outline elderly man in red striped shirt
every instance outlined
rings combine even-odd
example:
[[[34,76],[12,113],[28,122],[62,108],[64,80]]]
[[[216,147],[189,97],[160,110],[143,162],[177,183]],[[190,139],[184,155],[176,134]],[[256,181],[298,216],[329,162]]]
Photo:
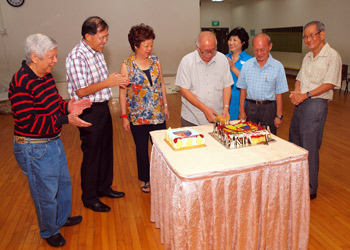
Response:
[[[51,72],[57,61],[57,43],[51,38],[42,34],[33,34],[26,38],[25,46],[26,58],[18,72],[14,74],[9,87],[9,98],[11,103],[14,120],[14,153],[18,164],[28,179],[31,195],[34,201],[41,236],[52,246],[57,247],[63,246],[66,241],[60,233],[61,226],[72,226],[81,222],[82,216],[70,217],[72,202],[72,185],[70,175],[68,170],[65,152],[60,137],[62,125],[69,123],[81,127],[92,126],[78,117],[84,109],[91,107],[91,101],[87,99],[76,101],[72,99],[69,103],[65,102],[59,94]]]

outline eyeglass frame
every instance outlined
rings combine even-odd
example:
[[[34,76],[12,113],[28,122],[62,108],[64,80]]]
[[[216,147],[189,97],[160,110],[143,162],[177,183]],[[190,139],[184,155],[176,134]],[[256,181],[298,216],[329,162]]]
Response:
[[[107,36],[99,37],[96,35],[94,35],[95,37],[101,41],[108,41],[109,37],[109,33]]]
[[[217,49],[215,49],[208,51],[203,51],[200,49],[201,48],[197,46],[197,47],[199,50],[203,55],[207,55],[211,54],[215,55],[217,51]]]
[[[314,34],[311,34],[307,36],[305,35],[303,35],[303,39],[306,40],[309,38],[313,38],[312,39],[316,37],[316,35],[320,34],[322,31],[320,31]]]

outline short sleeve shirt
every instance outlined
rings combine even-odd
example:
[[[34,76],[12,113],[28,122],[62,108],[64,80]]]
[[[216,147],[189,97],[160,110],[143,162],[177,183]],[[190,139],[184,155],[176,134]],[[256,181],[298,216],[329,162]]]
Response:
[[[301,93],[305,93],[310,91],[316,88],[325,83],[329,83],[334,85],[339,88],[341,84],[341,74],[342,62],[339,53],[332,48],[331,48],[327,42],[323,47],[318,55],[314,58],[312,51],[306,54],[303,60],[302,66],[298,74],[296,79],[300,81]],[[321,98],[331,100],[333,99],[333,90],[330,90],[318,96],[314,96],[311,98]]]
[[[227,59],[222,53],[218,52],[207,65],[200,57],[196,49],[184,57],[181,61],[177,72],[175,85],[176,85],[182,88],[190,90],[200,101],[209,107],[213,108],[218,114],[222,114],[223,108],[223,89],[232,85],[233,81],[230,71]],[[199,125],[203,125],[209,123],[202,111],[190,103],[186,98],[182,97],[181,117],[190,122]]]
[[[104,57],[103,53],[95,51],[86,44],[84,40],[81,41],[68,55],[66,59],[66,78],[68,86],[68,91],[71,97],[74,97],[77,101],[79,98],[76,93],[77,90],[88,87],[89,85],[98,83],[103,81],[108,78],[108,71],[106,63]],[[88,96],[89,99],[93,102],[101,102],[108,101],[112,96],[112,92],[111,88],[106,88]]]
[[[286,76],[283,65],[278,61],[273,58],[270,54],[269,57],[262,69],[257,61],[255,57],[244,64],[240,73],[236,86],[242,89],[247,89],[247,99],[264,101],[265,100],[276,100],[275,95],[277,94],[281,94],[288,91],[288,86]]]

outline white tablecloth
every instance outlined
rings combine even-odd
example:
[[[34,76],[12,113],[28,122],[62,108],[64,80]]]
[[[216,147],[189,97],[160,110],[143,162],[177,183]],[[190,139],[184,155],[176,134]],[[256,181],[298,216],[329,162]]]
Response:
[[[168,146],[164,140],[165,130],[151,132],[153,143],[151,158],[151,219],[161,231],[161,239],[165,249],[280,249],[307,249],[308,243],[310,210],[308,166],[307,151],[277,137],[273,136],[276,141],[266,145],[253,146],[237,149],[226,149],[207,133],[213,130],[211,124],[194,128],[205,136],[207,147],[180,151],[175,151]]]

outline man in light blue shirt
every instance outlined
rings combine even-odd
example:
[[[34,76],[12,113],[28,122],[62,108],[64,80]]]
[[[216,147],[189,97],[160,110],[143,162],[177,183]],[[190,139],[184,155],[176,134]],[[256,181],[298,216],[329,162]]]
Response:
[[[253,40],[253,49],[255,57],[244,64],[237,82],[237,87],[241,89],[240,97],[239,118],[241,120],[246,120],[246,119],[264,126],[268,126],[273,134],[276,134],[278,128],[282,126],[283,113],[282,108],[282,93],[287,92],[288,88],[285,71],[283,65],[272,57],[269,53],[272,48],[272,44],[269,36],[261,33],[255,36]],[[243,106],[247,98],[247,103],[246,107]]]

